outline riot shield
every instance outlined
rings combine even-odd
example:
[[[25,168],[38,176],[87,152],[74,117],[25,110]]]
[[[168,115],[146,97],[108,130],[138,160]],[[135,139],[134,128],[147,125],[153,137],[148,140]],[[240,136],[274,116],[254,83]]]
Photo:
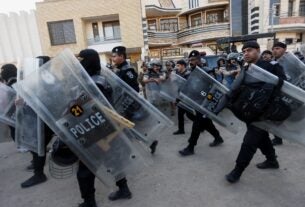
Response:
[[[4,124],[0,122],[0,143],[5,142],[11,141],[9,133],[9,129],[8,125]]]
[[[42,66],[35,72],[13,86],[25,101],[38,115],[65,143],[100,180],[107,185],[113,185],[115,181],[122,179],[125,175],[126,171],[131,170],[139,169],[138,164],[141,164],[141,158],[122,131],[127,126],[132,127],[133,124],[113,111],[103,105],[106,99],[70,50],[66,49],[50,61]]]
[[[186,80],[180,76],[172,72],[168,79],[167,78],[164,82],[160,83],[160,95],[169,101],[174,102],[175,102],[179,95],[179,91],[183,86],[186,82]]]
[[[160,132],[174,123],[170,120],[155,107],[145,99],[141,96],[127,84],[111,71],[105,67],[103,65],[101,73],[106,79],[107,83],[111,86],[112,90],[112,100],[110,101],[113,108],[122,116],[136,124],[135,126],[131,131],[142,141],[148,146],[155,140],[159,137]]]
[[[285,120],[281,122],[270,121],[270,120],[258,122],[253,123],[254,125],[267,131],[282,138],[289,140],[295,141],[304,145],[305,145],[305,136],[304,138],[305,131],[304,127],[305,121],[305,92],[301,89],[295,86],[290,83],[285,81],[281,89],[281,99],[287,103],[288,103],[290,107],[292,112],[290,116]],[[259,67],[255,65],[251,64],[246,72],[246,76],[249,76],[248,80],[252,79],[255,82],[261,81],[273,84],[277,84],[278,80],[278,77]]]
[[[16,122],[15,139],[17,146],[21,146],[33,152],[36,152],[40,156],[45,156],[45,145],[44,128],[44,124],[34,111],[33,111],[31,107],[24,102],[17,94],[17,99],[21,102],[16,105]],[[22,61],[21,66],[17,72],[17,81],[21,81],[28,76],[33,72],[37,71],[39,67],[39,59],[35,58],[27,58]]]
[[[181,90],[179,94],[179,99],[183,102],[190,106],[197,111],[208,116],[208,117],[212,119],[228,130],[234,133],[237,133],[238,125],[239,121],[227,108],[218,113],[218,107],[221,102],[225,100],[225,95],[230,91],[225,86],[220,83],[204,71],[197,66],[191,73],[184,86]]]
[[[286,78],[287,76],[287,81],[305,90],[305,64],[301,61],[293,54],[290,52],[286,52],[282,57],[278,59],[278,63],[282,66],[285,72]]]
[[[171,73],[170,77],[166,80],[160,84],[160,96],[165,99],[171,102],[176,102],[176,101],[179,96],[179,92],[183,87],[187,80],[178,75],[174,73]],[[182,108],[195,115],[196,113],[194,109],[186,104],[180,101],[177,104],[177,106]]]
[[[0,83],[0,122],[3,122],[1,123],[6,124],[15,127],[15,112],[16,108],[15,106],[16,92],[10,87],[2,83]]]

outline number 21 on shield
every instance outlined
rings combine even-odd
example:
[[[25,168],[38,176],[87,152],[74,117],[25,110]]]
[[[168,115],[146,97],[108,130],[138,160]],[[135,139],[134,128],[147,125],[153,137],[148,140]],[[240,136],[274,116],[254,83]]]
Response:
[[[71,112],[73,116],[78,117],[82,115],[83,114],[83,110],[81,106],[77,105],[73,105],[70,109],[70,113]]]

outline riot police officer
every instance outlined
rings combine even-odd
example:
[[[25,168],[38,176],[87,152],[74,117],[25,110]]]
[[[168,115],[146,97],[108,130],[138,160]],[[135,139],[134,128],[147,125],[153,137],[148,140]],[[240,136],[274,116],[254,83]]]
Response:
[[[6,64],[1,67],[1,74],[0,72],[1,77],[4,81],[5,84],[11,87],[17,80],[17,69],[15,65],[11,64]],[[15,128],[11,126],[9,126],[10,130],[10,133],[13,140],[15,140]]]
[[[114,47],[112,50],[112,61],[114,64],[114,70],[117,75],[125,82],[130,86],[136,91],[139,92],[138,75],[133,67],[130,66],[126,60],[127,55],[126,54],[126,48],[122,46],[117,46],[119,47]]]
[[[23,188],[27,188],[44,182],[48,179],[44,173],[44,167],[46,159],[46,155],[42,156],[39,156],[36,152],[32,152],[31,150],[32,157],[33,157],[31,165],[27,167],[28,170],[32,170],[34,171],[34,175],[22,183],[21,182],[21,187]],[[44,125],[44,129],[45,147],[46,150],[46,147],[51,140],[54,134],[54,133],[45,123]],[[38,56],[37,58],[41,60],[41,65],[44,64],[50,60],[50,57],[46,56]]]
[[[187,147],[182,150],[179,151],[180,155],[184,156],[193,155],[194,153],[194,148],[197,144],[198,138],[199,140],[200,133],[206,130],[214,137],[214,141],[209,144],[210,147],[214,147],[219,145],[223,143],[223,140],[219,133],[219,132],[214,125],[211,119],[210,119],[198,112],[197,112],[195,118],[193,122],[191,135],[188,141],[189,143]],[[189,62],[191,70],[192,72],[197,66],[198,68],[201,64],[201,60],[200,53],[196,50],[194,50],[190,53],[189,58]],[[207,72],[209,72],[209,69],[204,67],[205,68],[201,68]]]
[[[230,173],[225,176],[227,181],[231,183],[237,182],[245,169],[249,164],[253,157],[257,149],[260,149],[263,154],[265,155],[266,159],[265,161],[256,165],[260,169],[265,169],[269,168],[274,169],[279,169],[279,164],[277,160],[274,148],[270,139],[267,131],[258,128],[254,126],[250,123],[247,123],[247,130],[244,136],[243,142],[237,158],[235,167]],[[258,43],[253,41],[245,43],[242,48],[243,53],[245,62],[249,64],[255,64],[260,67],[278,76],[280,79],[285,80],[285,75],[282,67],[278,64],[272,64],[261,59],[260,58],[260,47]],[[244,85],[246,86],[250,84],[246,79],[244,79],[245,68],[242,68],[241,73],[237,78],[237,80],[233,83],[231,91],[230,100],[234,102],[237,98],[232,95],[239,91],[240,86]]]
[[[95,194],[95,189],[94,185],[95,175],[80,161],[79,168],[77,174],[77,178],[82,198],[85,199],[83,203],[78,206],[82,207],[96,207]],[[80,62],[90,76],[100,75],[100,71],[101,69],[99,55],[95,50],[91,49],[85,49],[80,52],[78,56],[81,60]],[[115,200],[125,198],[129,199],[132,195],[128,187],[126,178],[119,180],[116,184],[119,188],[119,190],[110,194],[109,197],[110,200]],[[111,98],[111,92],[110,88],[104,85],[98,84],[97,85],[102,92],[108,100]]]
[[[173,131],[173,135],[185,134],[184,125],[184,114],[188,115],[187,116],[190,120],[194,121],[194,115],[189,112],[183,108],[178,106],[178,130],[174,132]],[[190,72],[191,71],[187,70],[187,63],[182,59],[180,60],[178,60],[176,64],[177,68],[176,74],[180,76],[185,79],[189,78]],[[179,102],[179,100],[176,101]]]

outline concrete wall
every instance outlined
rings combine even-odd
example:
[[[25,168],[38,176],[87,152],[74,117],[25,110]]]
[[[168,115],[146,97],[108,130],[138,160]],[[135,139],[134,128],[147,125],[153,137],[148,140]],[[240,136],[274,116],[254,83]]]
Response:
[[[35,11],[29,12],[11,13],[8,15],[4,14],[0,14],[0,32],[1,30],[0,39],[0,65],[10,62],[15,62],[19,59],[27,57],[34,57],[42,54],[40,40],[36,22]]]

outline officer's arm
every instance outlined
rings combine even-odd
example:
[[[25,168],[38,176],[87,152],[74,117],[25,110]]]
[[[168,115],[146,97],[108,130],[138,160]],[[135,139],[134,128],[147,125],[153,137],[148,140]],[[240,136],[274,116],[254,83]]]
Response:
[[[278,77],[283,80],[287,80],[287,78],[285,74],[284,70],[282,66],[278,64],[275,64],[274,67],[275,72]]]

